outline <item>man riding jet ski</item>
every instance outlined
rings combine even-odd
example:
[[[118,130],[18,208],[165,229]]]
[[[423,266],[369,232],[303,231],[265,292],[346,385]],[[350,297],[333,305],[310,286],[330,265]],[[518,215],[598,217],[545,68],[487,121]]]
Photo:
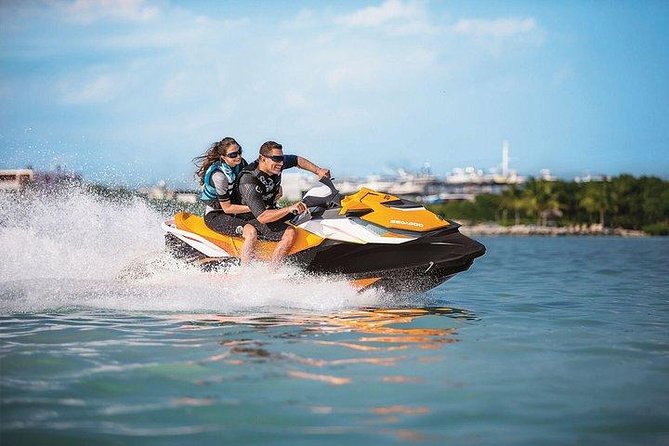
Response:
[[[485,253],[485,246],[463,235],[458,230],[460,225],[450,220],[445,220],[418,204],[390,195],[363,188],[354,194],[342,197],[329,179],[321,178],[321,185],[306,192],[303,201],[308,210],[289,221],[296,230],[296,238],[288,254],[288,260],[310,272],[348,277],[359,290],[371,287],[378,287],[393,291],[423,292],[435,287],[470,267],[475,259]],[[237,264],[243,240],[240,236],[226,235],[215,232],[206,226],[202,217],[180,211],[174,218],[161,226],[166,232],[166,245],[174,255],[209,266]],[[258,241],[258,258],[268,260],[277,242]]]

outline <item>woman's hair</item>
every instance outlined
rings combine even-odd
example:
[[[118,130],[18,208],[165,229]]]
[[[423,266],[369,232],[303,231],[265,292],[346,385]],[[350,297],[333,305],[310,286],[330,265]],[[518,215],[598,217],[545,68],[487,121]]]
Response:
[[[226,137],[221,140],[212,144],[206,152],[202,155],[196,157],[192,160],[197,167],[196,175],[199,179],[200,183],[203,184],[206,171],[213,163],[220,160],[222,156],[226,155],[229,149],[234,146],[241,151],[241,147],[233,137]]]

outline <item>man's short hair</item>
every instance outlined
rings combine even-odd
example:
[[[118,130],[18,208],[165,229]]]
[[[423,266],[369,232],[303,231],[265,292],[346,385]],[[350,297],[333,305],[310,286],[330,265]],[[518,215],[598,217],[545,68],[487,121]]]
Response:
[[[262,155],[266,156],[270,156],[272,151],[275,149],[283,150],[282,145],[276,142],[272,141],[267,141],[261,145],[259,152]]]

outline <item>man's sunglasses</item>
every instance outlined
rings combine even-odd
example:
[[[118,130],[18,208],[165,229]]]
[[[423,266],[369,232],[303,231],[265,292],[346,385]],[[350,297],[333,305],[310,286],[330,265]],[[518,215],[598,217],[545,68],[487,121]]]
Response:
[[[238,151],[234,152],[230,152],[225,155],[225,157],[232,158],[238,158],[236,157],[241,156],[242,152],[241,149]]]
[[[277,163],[284,162],[284,155],[275,155],[271,156],[261,155],[264,157],[272,160],[272,161]]]

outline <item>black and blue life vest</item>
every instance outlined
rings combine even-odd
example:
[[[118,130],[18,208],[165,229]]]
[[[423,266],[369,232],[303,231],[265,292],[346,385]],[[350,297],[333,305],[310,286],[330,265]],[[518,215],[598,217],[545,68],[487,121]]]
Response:
[[[206,171],[203,180],[203,184],[202,191],[200,195],[200,200],[207,202],[216,202],[220,199],[231,199],[234,188],[235,188],[239,173],[247,164],[243,158],[241,163],[233,168],[221,161],[217,161],[210,165]],[[228,183],[227,193],[223,196],[219,196],[213,183],[212,176],[217,171],[222,173],[226,176]]]

